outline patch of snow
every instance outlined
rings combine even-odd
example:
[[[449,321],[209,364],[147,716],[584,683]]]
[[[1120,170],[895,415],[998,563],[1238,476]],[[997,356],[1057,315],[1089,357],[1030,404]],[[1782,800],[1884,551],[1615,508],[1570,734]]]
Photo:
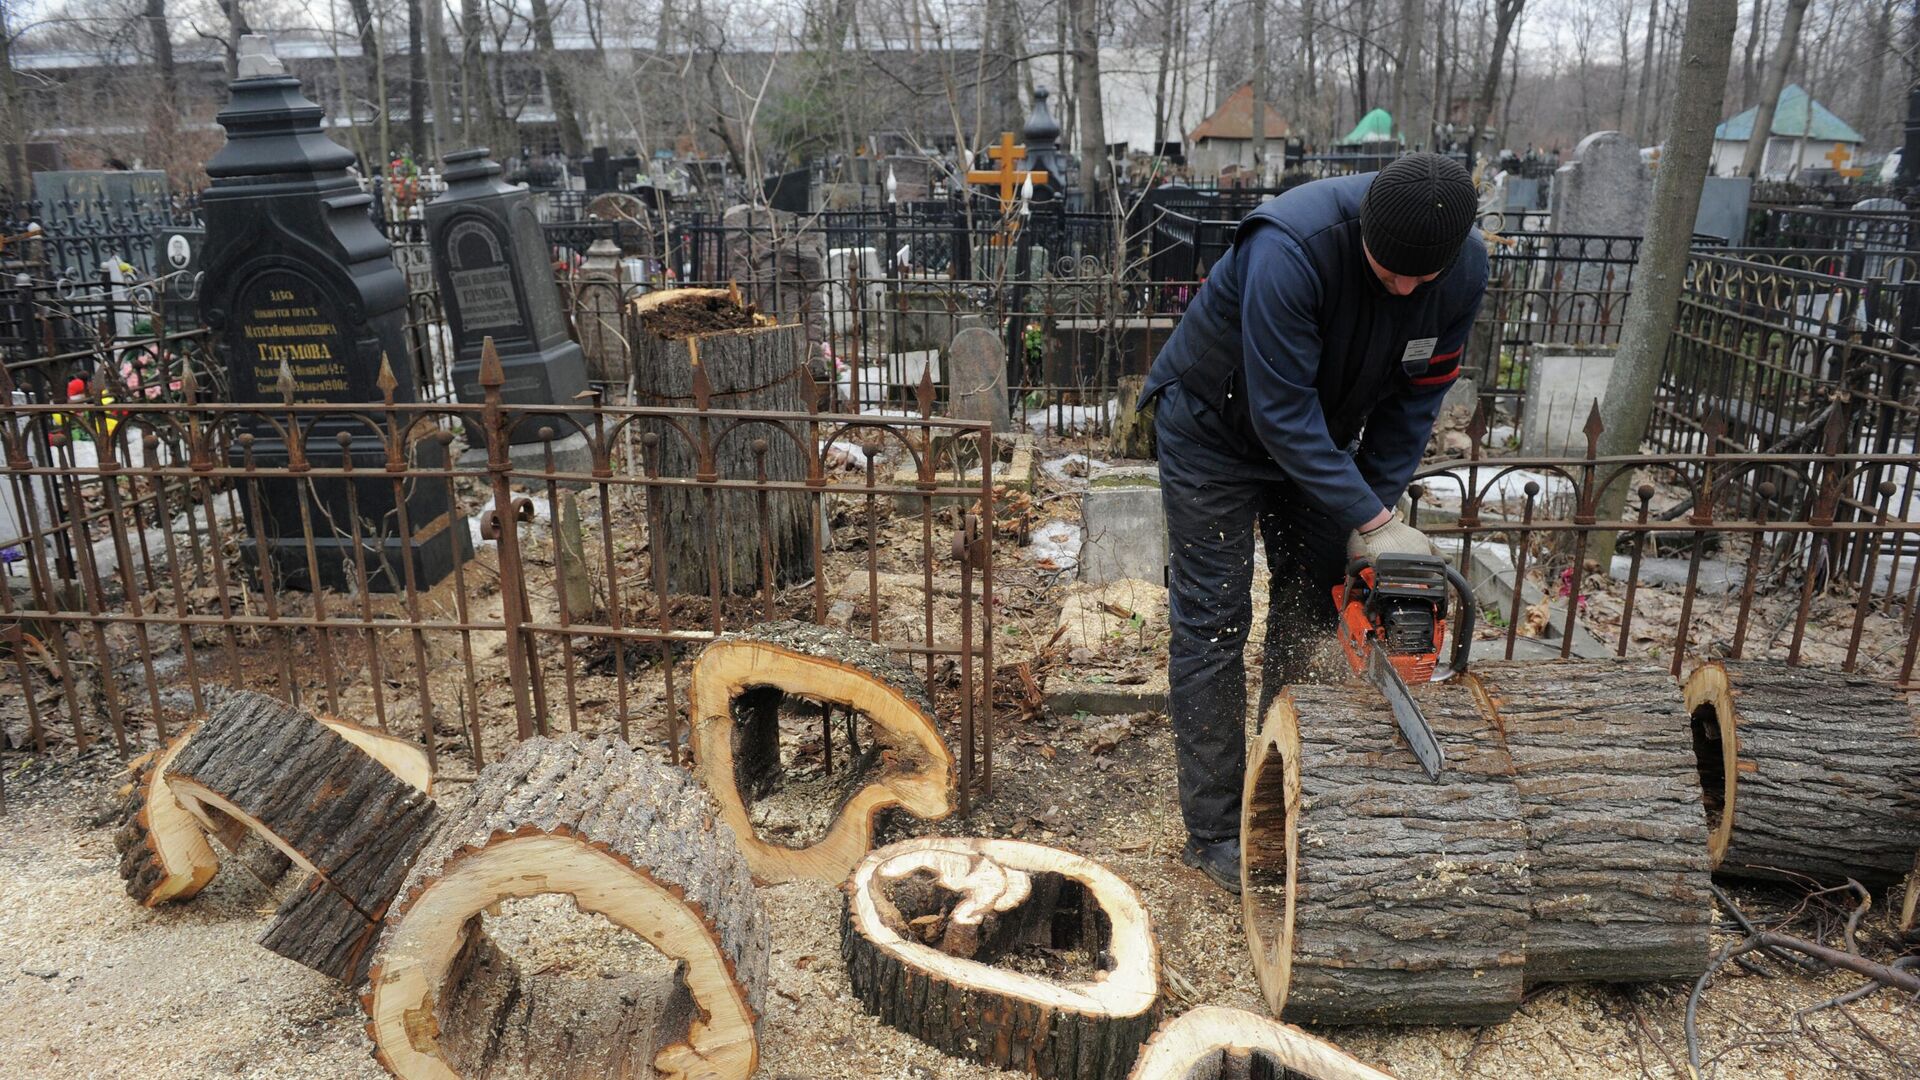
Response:
[[[1076,568],[1083,539],[1083,534],[1081,525],[1055,519],[1031,531],[1031,543],[1023,552],[1023,557],[1045,568],[1065,570]]]

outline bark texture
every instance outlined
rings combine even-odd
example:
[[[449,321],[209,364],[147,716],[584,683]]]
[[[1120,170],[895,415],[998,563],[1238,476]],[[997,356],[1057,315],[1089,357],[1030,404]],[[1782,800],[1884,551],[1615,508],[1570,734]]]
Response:
[[[1202,1005],[1163,1025],[1143,1050],[1129,1080],[1385,1080],[1392,1078],[1348,1055],[1337,1046],[1294,1027],[1243,1010]]]
[[[219,704],[167,768],[166,777],[182,801],[191,800],[203,816],[214,810],[241,821],[279,848],[314,877],[279,913],[260,943],[280,954],[349,982],[357,981],[372,934],[434,824],[437,810],[428,796],[309,713],[258,693],[235,693]]]
[[[659,437],[649,452],[663,478],[753,480],[805,481],[811,456],[803,426],[733,421],[728,411],[777,411],[804,414],[805,328],[798,325],[739,328],[670,339],[637,325],[632,333],[637,406],[696,408],[694,363],[704,369],[710,389],[711,419],[638,419],[639,431]],[[671,592],[704,595],[710,591],[710,558],[717,558],[721,592],[749,595],[762,585],[768,560],[777,586],[811,575],[810,497],[806,493],[659,487],[650,489],[649,517],[654,558],[664,560],[667,587]],[[765,530],[759,525],[762,499],[768,516]],[[701,445],[711,442],[710,460]],[[754,449],[764,441],[764,456]]]
[[[1257,975],[1270,1008],[1284,1020],[1317,1024],[1402,1023],[1487,1024],[1505,1020],[1521,1003],[1530,902],[1527,840],[1509,754],[1470,690],[1458,683],[1430,684],[1414,691],[1445,752],[1448,766],[1437,781],[1429,779],[1399,735],[1385,699],[1368,685],[1291,686],[1274,702],[1250,760],[1243,805],[1243,910]]]
[[[1791,871],[1835,883],[1851,877],[1872,887],[1896,881],[1910,870],[1920,842],[1920,726],[1908,696],[1889,683],[1861,675],[1786,666],[1768,661],[1726,661],[1704,663],[1686,681],[1685,703],[1692,716],[1699,776],[1712,832],[1709,848],[1712,869],[1725,874],[1763,877]]]
[[[842,952],[855,994],[870,1014],[948,1054],[1039,1077],[1087,1080],[1125,1076],[1161,1015],[1158,954],[1144,908],[1131,887],[1097,864],[1063,851],[1015,841],[926,837],[891,845],[868,856],[843,887]],[[1072,949],[1090,955],[1097,970],[1090,978],[1058,981],[1000,965],[1009,956]]]
[[[693,712],[692,744],[696,774],[717,802],[722,820],[732,829],[757,881],[770,883],[804,879],[840,883],[871,847],[877,812],[895,805],[927,821],[943,818],[952,811],[956,769],[924,685],[913,669],[882,646],[837,630],[788,619],[722,636],[706,647],[695,666],[690,689]],[[856,761],[841,764],[863,782],[850,785],[824,835],[813,844],[796,848],[763,840],[754,832],[748,796],[779,770],[777,712],[781,693],[841,704],[869,718],[873,742]]]
[[[164,767],[185,745],[195,729],[190,727],[180,732],[167,746],[131,763],[131,781],[122,791],[119,804],[120,823],[113,837],[120,858],[118,868],[128,895],[146,907],[194,896],[216,875],[220,862],[201,825],[175,800],[165,781]]]
[[[1475,681],[1511,755],[1529,842],[1531,918],[1525,971],[1528,983],[1696,978],[1708,964],[1712,912],[1705,826],[1680,689],[1664,665],[1624,660],[1489,663],[1474,666]]]
[[[756,1022],[763,1005],[769,959],[768,919],[733,840],[716,825],[713,805],[684,774],[656,762],[615,739],[530,739],[482,771],[471,788],[447,809],[444,825],[420,856],[383,930],[364,1002],[378,1059],[399,1077],[515,1075],[585,1077],[664,1074],[670,1077],[746,1077],[757,1064]],[[478,932],[478,915],[503,899],[555,893],[570,895],[578,907],[644,937],[679,966],[678,981],[641,1029],[628,1009],[603,1010],[587,1031],[545,998],[537,973],[522,973]]]

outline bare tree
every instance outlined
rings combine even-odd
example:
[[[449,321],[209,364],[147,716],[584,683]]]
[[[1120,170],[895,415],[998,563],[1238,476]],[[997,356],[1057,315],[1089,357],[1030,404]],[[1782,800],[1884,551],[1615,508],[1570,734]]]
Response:
[[[1083,188],[1105,201],[1112,191],[1112,178],[1107,151],[1100,83],[1100,55],[1099,0],[1070,0],[1072,27],[1078,141],[1080,149]]]
[[[1781,32],[1762,86],[1756,114],[1740,168],[1740,175],[1757,177],[1762,166],[1765,151],[1769,141],[1778,98],[1783,88],[1793,57],[1809,0],[1788,0]]]
[[[1495,97],[1499,86],[1503,62],[1514,27],[1524,8],[1526,0],[1493,0],[1495,26],[1493,42],[1470,123],[1470,130],[1476,138],[1483,137],[1491,118]]]
[[[1691,245],[1693,227],[1711,155],[1713,129],[1721,120],[1737,14],[1736,0],[1688,0],[1674,106],[1669,116],[1645,239],[1640,248],[1618,348],[1601,407],[1605,428],[1598,445],[1601,456],[1627,456],[1637,453],[1649,421],[1660,370],[1676,316]],[[1601,517],[1617,518],[1625,502],[1627,484],[1621,481],[1605,490]]]
[[[576,156],[584,154],[585,142],[569,85],[566,71],[556,55],[553,14],[548,0],[530,0],[531,19],[537,54],[547,86],[549,101],[558,125],[563,150],[567,155]]]

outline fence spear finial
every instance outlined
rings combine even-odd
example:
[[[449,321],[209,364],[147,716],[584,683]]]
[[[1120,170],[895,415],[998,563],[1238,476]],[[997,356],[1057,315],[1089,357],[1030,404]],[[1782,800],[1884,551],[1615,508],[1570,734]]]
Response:
[[[381,355],[381,364],[376,380],[376,384],[383,394],[383,402],[390,407],[394,404],[394,395],[399,384],[391,365],[388,353],[383,349]]]

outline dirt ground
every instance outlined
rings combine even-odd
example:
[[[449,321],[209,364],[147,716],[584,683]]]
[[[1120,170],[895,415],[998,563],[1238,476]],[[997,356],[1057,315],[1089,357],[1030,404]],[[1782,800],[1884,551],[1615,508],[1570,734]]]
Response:
[[[277,905],[277,892],[227,870],[194,901],[146,911],[122,893],[109,823],[99,816],[120,776],[111,748],[98,744],[81,756],[64,744],[47,755],[1,754],[7,801],[0,832],[0,1077],[225,1077],[378,1078],[358,1001],[347,989],[253,944]],[[1181,865],[1171,736],[1164,716],[1049,715],[1024,689],[1061,665],[1123,685],[1164,665],[1164,613],[1141,610],[1139,621],[1079,609],[1097,625],[1047,647],[1075,591],[1054,568],[1022,564],[1012,541],[1002,541],[996,644],[1005,687],[993,793],[966,822],[885,821],[881,842],[922,831],[1007,836],[1060,846],[1101,861],[1140,891],[1163,951],[1169,1013],[1209,1003],[1262,1011],[1236,901]],[[1539,990],[1508,1023],[1481,1029],[1371,1027],[1317,1032],[1405,1080],[1460,1077],[1685,1077],[1688,983],[1627,987],[1583,986]],[[1852,976],[1809,977],[1761,960],[1754,970],[1728,966],[1697,1007],[1707,1077],[1920,1077],[1920,1002],[1890,992],[1796,1017],[1795,1012],[1855,988]],[[762,1076],[782,1080],[853,1078],[982,1080],[1003,1074],[946,1057],[861,1013],[838,953],[839,896],[831,886],[785,885],[760,890],[773,921],[772,985],[762,1032]],[[831,555],[835,619],[863,630],[873,617],[887,636],[917,637],[923,617],[916,523],[883,549],[876,579],[881,611],[870,610],[863,545]],[[550,973],[596,980],[634,958],[553,905],[517,907],[496,940]],[[581,728],[608,731],[613,692],[605,658],[579,657]],[[479,704],[491,750],[510,739],[513,688],[499,675],[482,674]],[[633,738],[664,753],[666,725],[655,678],[636,679]],[[1778,918],[1804,900],[1803,891],[1739,888],[1733,897],[1754,918]],[[1657,589],[1640,596],[1649,656],[1678,619]],[[444,792],[472,775],[459,731],[440,727]],[[1878,897],[1861,948],[1883,960],[1898,954]],[[1042,483],[1043,514],[1075,519],[1071,485]],[[931,617],[943,630],[957,610],[943,566]],[[498,669],[497,644],[474,635],[482,671]],[[459,656],[444,642],[428,661],[451,677]],[[395,728],[409,730],[405,699],[388,703]],[[1608,589],[1598,587],[1592,609],[1602,622]],[[1833,627],[1845,626],[1843,602],[1834,602]]]

